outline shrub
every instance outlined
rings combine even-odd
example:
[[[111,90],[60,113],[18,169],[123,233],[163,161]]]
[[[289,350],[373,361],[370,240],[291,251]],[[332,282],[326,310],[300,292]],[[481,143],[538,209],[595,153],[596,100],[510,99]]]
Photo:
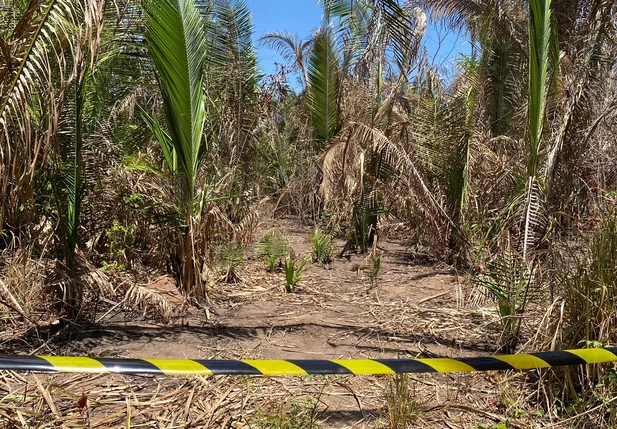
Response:
[[[222,274],[221,281],[228,283],[241,283],[242,280],[238,273],[238,269],[245,259],[245,252],[243,247],[235,244],[225,247],[221,251],[221,261],[225,271]]]
[[[135,243],[137,228],[135,225],[131,225],[125,226],[117,220],[114,220],[111,228],[106,231],[107,249],[105,256],[106,260],[103,261],[103,267],[107,270],[123,270],[129,266],[133,255],[129,255]]]
[[[313,261],[319,264],[327,264],[331,262],[334,243],[332,236],[323,232],[317,227],[314,232],[311,234],[310,238],[312,245],[312,252],[311,256]]]
[[[409,381],[409,376],[406,374],[396,374],[390,378],[385,394],[387,404],[388,424],[390,429],[402,429],[412,427],[418,417],[420,410],[420,406],[416,400],[414,391],[410,388]]]
[[[255,247],[258,254],[266,260],[268,271],[273,272],[275,271],[277,262],[279,262],[289,254],[289,242],[282,232],[278,230],[272,230],[265,235]]]

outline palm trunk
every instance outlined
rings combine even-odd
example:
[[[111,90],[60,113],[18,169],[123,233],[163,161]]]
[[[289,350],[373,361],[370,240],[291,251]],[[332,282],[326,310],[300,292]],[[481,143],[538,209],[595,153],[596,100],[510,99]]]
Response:
[[[196,276],[197,270],[195,260],[195,238],[193,228],[194,220],[189,212],[186,213],[186,231],[184,235],[180,237],[181,242],[180,245],[181,260],[180,275],[180,289],[185,293],[192,293],[196,291],[197,281],[199,276]]]

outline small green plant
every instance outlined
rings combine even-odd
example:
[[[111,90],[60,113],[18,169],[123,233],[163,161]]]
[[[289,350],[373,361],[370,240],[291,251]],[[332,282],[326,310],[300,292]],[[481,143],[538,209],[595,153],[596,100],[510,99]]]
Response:
[[[245,253],[244,248],[236,244],[222,248],[221,259],[224,271],[221,277],[221,282],[237,284],[243,282],[238,272],[238,268],[241,266],[245,259]]]
[[[389,379],[385,394],[387,405],[388,424],[390,429],[404,429],[411,428],[413,424],[417,419],[420,411],[420,406],[416,400],[415,393],[410,387],[409,378],[408,374],[396,374]]]
[[[374,288],[381,273],[381,265],[383,254],[379,252],[373,252],[370,257],[370,264],[368,268],[368,274],[371,284],[371,288]]]
[[[518,343],[523,313],[528,302],[530,289],[533,289],[535,280],[533,263],[526,261],[516,250],[508,248],[490,261],[480,274],[472,279],[473,283],[487,289],[495,298],[501,320],[503,331],[501,343],[501,347],[504,352],[514,352]]]
[[[307,262],[304,258],[296,267],[296,260],[295,256],[292,251],[286,259],[285,264],[285,272],[287,291],[291,293],[293,292],[297,284],[302,278],[304,269]]]
[[[290,404],[284,401],[260,409],[254,419],[249,422],[249,427],[264,429],[319,429],[320,427],[317,423],[321,393],[320,391],[318,399],[308,399]]]
[[[334,243],[332,236],[323,232],[317,227],[314,232],[311,234],[310,238],[312,245],[312,252],[311,256],[313,261],[319,264],[327,264],[331,262]]]
[[[274,272],[278,263],[289,254],[289,242],[282,232],[278,230],[272,230],[265,235],[255,247],[258,254],[266,260],[267,266],[269,272]]]
[[[136,236],[136,226],[132,225],[124,225],[117,220],[114,220],[111,228],[107,230],[105,234],[107,243],[106,242],[107,251],[105,254],[105,259],[102,264],[105,271],[119,271],[123,270],[130,265],[131,258],[128,254],[134,244]]]

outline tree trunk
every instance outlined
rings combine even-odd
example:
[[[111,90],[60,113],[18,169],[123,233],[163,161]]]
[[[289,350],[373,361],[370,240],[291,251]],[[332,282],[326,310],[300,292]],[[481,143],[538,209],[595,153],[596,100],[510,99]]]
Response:
[[[194,230],[194,220],[190,213],[186,213],[186,232],[182,235],[179,234],[179,239],[180,273],[179,271],[180,290],[187,295],[191,294],[200,299],[201,292],[201,259],[196,252],[196,242]]]

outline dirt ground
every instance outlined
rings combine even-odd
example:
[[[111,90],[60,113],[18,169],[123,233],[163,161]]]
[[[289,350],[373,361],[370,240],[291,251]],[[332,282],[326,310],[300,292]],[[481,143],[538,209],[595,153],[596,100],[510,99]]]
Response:
[[[50,353],[106,357],[151,358],[232,359],[248,358],[291,359],[456,357],[494,354],[501,330],[495,307],[489,300],[469,299],[471,292],[463,276],[421,254],[402,237],[379,240],[378,250],[384,254],[380,276],[372,289],[361,256],[337,258],[327,268],[310,263],[295,293],[285,293],[283,273],[267,273],[263,262],[249,249],[246,262],[240,270],[241,284],[218,284],[211,292],[210,310],[191,308],[180,311],[181,298],[174,294],[168,298],[182,314],[166,325],[122,311],[122,306],[107,313],[99,324],[74,330],[69,341],[56,346],[49,340],[36,354]],[[68,375],[22,375],[6,372],[0,376],[0,418],[7,427],[104,427],[177,428],[186,427],[277,428],[389,428],[388,398],[394,378],[385,376],[264,378],[254,377],[183,378]],[[485,373],[481,374],[413,375],[408,378],[410,389],[408,400],[416,416],[411,427],[462,428],[499,427],[534,427],[534,409],[517,409],[521,383],[538,373]],[[310,253],[309,228],[284,220],[269,220],[260,224],[257,240],[269,229],[278,228],[287,236],[295,252],[308,258]],[[165,289],[167,279],[157,279],[158,289]],[[339,241],[336,246],[340,252],[345,242]]]

